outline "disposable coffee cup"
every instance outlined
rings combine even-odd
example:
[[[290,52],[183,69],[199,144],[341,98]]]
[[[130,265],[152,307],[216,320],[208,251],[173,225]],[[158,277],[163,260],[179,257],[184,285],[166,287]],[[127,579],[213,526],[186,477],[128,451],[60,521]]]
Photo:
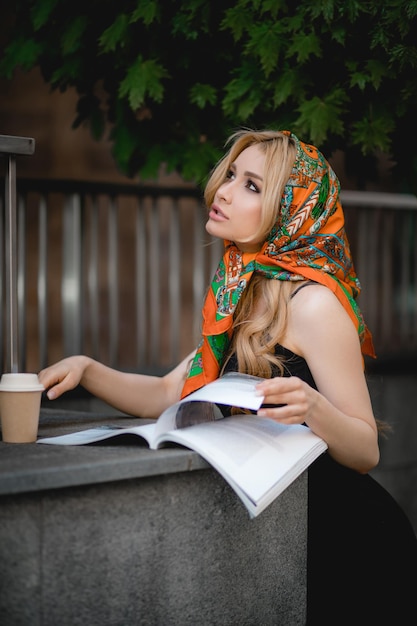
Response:
[[[0,383],[0,414],[3,442],[14,443],[28,443],[36,441],[38,432],[41,398],[44,387],[39,381],[37,374],[25,373],[8,373],[1,376]]]

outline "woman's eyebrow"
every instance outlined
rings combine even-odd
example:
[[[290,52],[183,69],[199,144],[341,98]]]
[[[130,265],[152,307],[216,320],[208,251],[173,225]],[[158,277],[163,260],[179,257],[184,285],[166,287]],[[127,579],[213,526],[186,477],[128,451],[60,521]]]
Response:
[[[260,175],[253,172],[247,171],[246,172],[245,170],[244,175],[251,178],[255,178],[261,181],[263,181],[263,179]]]
[[[262,182],[263,182],[263,180],[262,176],[253,172],[247,171],[245,171],[243,175],[250,178],[255,178]],[[234,170],[232,171],[236,172],[236,165],[233,161],[233,163],[231,163],[229,169]]]

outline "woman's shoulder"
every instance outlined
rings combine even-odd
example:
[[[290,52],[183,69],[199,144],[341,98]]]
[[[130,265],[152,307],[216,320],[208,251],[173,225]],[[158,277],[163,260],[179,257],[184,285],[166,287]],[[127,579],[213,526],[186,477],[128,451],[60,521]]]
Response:
[[[327,286],[309,281],[303,284],[294,290],[290,301],[291,311],[291,315],[295,315],[303,320],[318,316],[325,315],[329,313],[338,313],[347,315],[344,308],[336,296]]]
[[[326,286],[311,283],[308,288],[301,289],[291,298],[287,329],[289,345],[294,351],[300,354],[305,354],[304,350],[308,344],[316,349],[329,343],[337,344],[354,341],[356,343],[358,339],[357,332],[348,314],[334,293]]]

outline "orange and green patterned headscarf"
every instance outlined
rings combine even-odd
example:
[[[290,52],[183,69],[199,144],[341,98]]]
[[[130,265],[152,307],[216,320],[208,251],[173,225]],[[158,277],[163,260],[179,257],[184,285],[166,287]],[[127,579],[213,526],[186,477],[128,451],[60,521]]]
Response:
[[[281,131],[291,137],[296,146],[296,156],[290,177],[285,187],[281,201],[279,218],[259,252],[255,253],[242,253],[232,241],[225,241],[225,251],[208,290],[203,309],[202,339],[192,362],[182,393],[183,397],[217,378],[227,352],[233,329],[233,316],[238,300],[255,272],[270,279],[298,281],[308,279],[324,285],[333,291],[351,318],[358,331],[363,354],[374,355],[371,335],[365,324],[356,300],[360,292],[360,285],[355,272],[345,231],[343,210],[339,199],[340,183],[326,159],[314,146],[304,143],[288,131]]]

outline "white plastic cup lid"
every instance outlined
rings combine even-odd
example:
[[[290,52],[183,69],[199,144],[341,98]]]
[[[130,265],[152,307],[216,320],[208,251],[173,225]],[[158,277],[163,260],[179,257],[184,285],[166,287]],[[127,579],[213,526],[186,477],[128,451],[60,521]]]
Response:
[[[14,392],[22,391],[39,391],[44,390],[44,386],[39,381],[37,374],[27,373],[6,373],[1,376],[0,385],[0,391],[16,391]]]

